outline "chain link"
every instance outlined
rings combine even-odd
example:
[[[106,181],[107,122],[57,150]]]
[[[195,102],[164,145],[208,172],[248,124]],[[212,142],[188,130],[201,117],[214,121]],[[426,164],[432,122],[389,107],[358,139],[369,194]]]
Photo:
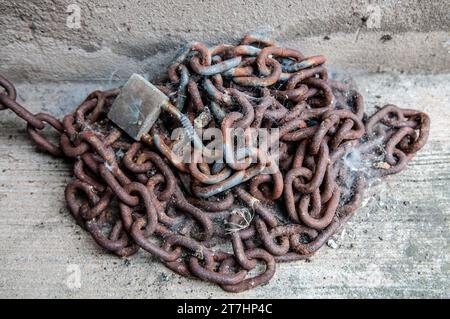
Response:
[[[73,113],[65,116],[62,122],[47,113],[32,114],[17,102],[15,87],[0,75],[0,85],[6,91],[0,94],[0,110],[10,109],[27,122],[27,134],[38,146],[53,155],[75,158],[74,171],[75,179],[67,185],[65,195],[69,209],[76,221],[87,230],[101,247],[119,256],[131,256],[141,248],[161,260],[167,267],[184,276],[191,276],[220,285],[225,290],[237,293],[266,283],[274,276],[276,263],[305,259],[317,252],[345,223],[359,208],[364,188],[370,178],[386,176],[401,171],[427,141],[430,124],[429,116],[421,112],[387,105],[370,117],[365,116],[362,96],[348,85],[329,79],[323,56],[306,57],[299,51],[277,47],[272,41],[248,35],[237,45],[221,45],[211,48],[197,42],[183,50],[169,67],[167,75],[157,85],[187,117],[193,126],[200,113],[210,109],[214,116],[204,126],[218,127],[225,131],[229,128],[280,128],[280,165],[271,175],[259,174],[266,164],[238,164],[231,162],[216,166],[196,160],[188,165],[175,163],[169,155],[172,147],[168,133],[175,127],[171,118],[162,116],[141,143],[134,142],[115,128],[105,115],[121,89],[92,92]],[[361,161],[372,164],[365,170],[357,170],[356,177],[343,162],[351,152],[360,152]],[[60,133],[60,144],[55,145],[38,133],[47,123]],[[251,270],[262,264],[264,269],[255,276],[249,278]],[[231,243],[234,252],[226,253],[223,249],[225,243]]]

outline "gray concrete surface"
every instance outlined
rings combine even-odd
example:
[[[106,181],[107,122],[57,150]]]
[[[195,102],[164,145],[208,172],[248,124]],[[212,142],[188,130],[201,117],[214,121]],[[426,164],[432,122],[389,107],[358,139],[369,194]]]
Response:
[[[237,295],[237,297],[315,298],[322,297],[391,298],[450,297],[449,231],[450,227],[450,92],[450,74],[433,75],[404,75],[383,73],[368,75],[356,75],[355,80],[365,98],[367,109],[390,102],[406,107],[413,107],[427,112],[432,119],[430,141],[402,173],[388,178],[386,182],[368,190],[361,209],[336,238],[337,248],[324,247],[308,262],[279,264],[274,278],[268,285]],[[6,110],[0,117],[0,282],[0,297],[7,298],[19,297],[122,298],[140,297],[155,298],[236,298],[211,284],[182,278],[168,270],[144,252],[128,259],[120,259],[101,250],[89,236],[75,224],[65,205],[63,192],[66,184],[71,178],[69,165],[63,161],[38,152],[27,139],[23,123]],[[41,82],[37,84],[22,83],[18,85],[19,99],[36,112],[43,109],[59,116],[72,110],[91,90],[112,85],[112,83],[86,82],[69,82],[49,83]],[[72,280],[78,268],[82,286],[77,288]]]
[[[247,32],[259,30],[271,34],[284,45],[296,47],[308,54],[324,54],[335,68],[367,71],[446,72],[450,72],[450,1],[422,0],[346,0],[342,1],[322,0],[294,0],[274,1],[266,0],[196,1],[174,0],[130,1],[74,0],[0,0],[0,72],[15,80],[29,79],[40,80],[95,80],[129,76],[133,72],[154,74],[166,65],[183,42],[197,40],[214,43],[218,41],[236,41]],[[80,29],[69,28],[66,20],[72,15],[66,12],[69,4],[78,4],[80,9]]]
[[[248,31],[262,31],[277,38],[281,44],[300,49],[306,54],[325,54],[328,58],[328,66],[352,72],[369,109],[389,102],[426,111],[432,119],[430,140],[405,171],[368,190],[363,206],[341,234],[336,236],[337,248],[324,247],[310,262],[279,264],[275,278],[267,285],[238,295],[238,297],[277,297],[281,298],[354,297],[450,297],[449,233],[450,227],[450,22],[450,5],[448,1],[418,0],[342,0],[229,1],[137,0],[122,1],[80,0],[0,0],[0,73],[18,82],[19,98],[34,111],[45,111],[61,116],[70,111],[92,90],[112,86],[135,72],[151,76],[163,70],[181,44],[195,39],[208,42],[236,41]],[[129,259],[121,259],[105,253],[73,221],[65,206],[63,190],[71,177],[69,164],[38,152],[27,139],[24,125],[9,112],[0,113],[0,264],[0,297],[75,297],[108,298],[151,297],[156,298],[235,297],[210,284],[186,279],[172,273],[146,254],[141,253]],[[80,5],[81,29],[70,29],[67,24],[67,6],[74,3]],[[82,287],[74,287],[72,280],[79,268]]]

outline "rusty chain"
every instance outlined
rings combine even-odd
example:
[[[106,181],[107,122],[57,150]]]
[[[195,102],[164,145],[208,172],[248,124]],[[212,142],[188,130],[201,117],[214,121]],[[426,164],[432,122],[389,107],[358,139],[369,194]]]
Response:
[[[72,113],[65,116],[61,122],[49,114],[32,114],[17,101],[15,86],[0,75],[0,111],[9,109],[26,121],[29,138],[41,148],[53,155],[73,159],[75,179],[66,186],[65,195],[69,209],[77,223],[86,230],[101,247],[119,256],[130,256],[142,249],[156,257],[170,269],[184,276],[193,277],[218,284],[226,291],[239,292],[267,283],[274,275],[276,263],[307,259],[325,244],[359,208],[364,188],[373,179],[400,172],[427,141],[430,124],[429,117],[423,112],[386,105],[370,117],[364,113],[363,97],[347,84],[329,79],[323,56],[306,57],[297,50],[281,48],[271,41],[248,35],[237,45],[221,45],[210,47],[198,42],[184,48],[170,65],[167,74],[159,79],[158,86],[187,117],[193,126],[204,111],[213,114],[201,127],[236,128],[279,128],[280,136],[279,168],[272,174],[261,174],[258,165],[230,163],[217,166],[193,160],[190,164],[176,163],[171,157],[171,143],[169,133],[177,125],[169,117],[161,116],[156,125],[140,142],[134,142],[114,126],[105,115],[121,88],[94,92]],[[39,133],[47,124],[60,133],[59,145],[50,142]],[[355,153],[366,166],[355,169],[346,163]],[[236,179],[243,183],[236,186]]]

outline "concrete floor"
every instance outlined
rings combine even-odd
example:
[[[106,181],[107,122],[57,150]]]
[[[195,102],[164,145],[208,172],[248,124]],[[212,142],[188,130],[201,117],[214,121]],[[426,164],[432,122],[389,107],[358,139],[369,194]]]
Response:
[[[268,285],[237,295],[227,293],[213,285],[180,277],[167,269],[146,253],[141,253],[129,259],[120,259],[101,250],[86,232],[75,224],[65,205],[64,190],[66,184],[71,178],[69,165],[60,160],[38,152],[27,139],[24,125],[9,111],[0,112],[0,242],[0,297],[97,298],[129,298],[134,297],[157,298],[238,298],[274,298],[381,298],[450,297],[449,237],[450,221],[450,75],[403,75],[383,73],[368,75],[356,75],[354,79],[365,99],[367,109],[390,102],[400,106],[416,108],[428,112],[432,122],[430,140],[405,171],[368,190],[362,207],[336,238],[337,248],[324,247],[310,262],[278,264],[275,276]],[[19,98],[35,112],[42,110],[61,116],[74,108],[91,90],[112,85],[98,82],[59,82],[61,83],[18,84]]]

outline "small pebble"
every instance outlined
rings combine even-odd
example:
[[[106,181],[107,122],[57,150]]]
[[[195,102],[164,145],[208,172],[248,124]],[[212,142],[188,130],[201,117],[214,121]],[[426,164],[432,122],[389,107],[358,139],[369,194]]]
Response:
[[[327,246],[328,246],[333,249],[334,249],[338,248],[338,244],[334,241],[336,240],[330,239],[327,242]]]

